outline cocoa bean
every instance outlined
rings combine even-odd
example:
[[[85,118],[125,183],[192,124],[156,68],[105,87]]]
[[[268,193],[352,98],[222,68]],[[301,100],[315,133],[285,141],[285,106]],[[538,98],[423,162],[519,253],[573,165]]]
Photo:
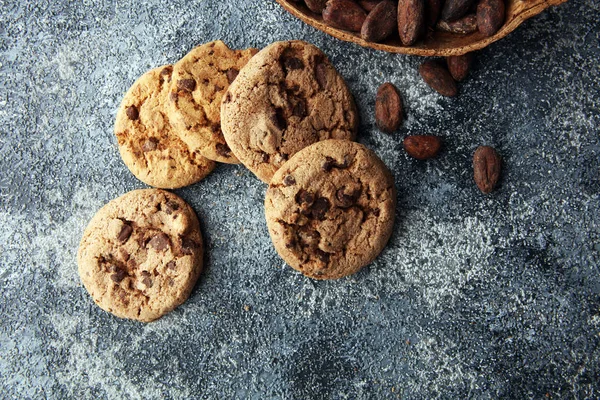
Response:
[[[328,0],[304,0],[306,5],[311,11],[316,13],[321,14],[325,8],[327,1]]]
[[[378,128],[384,132],[391,133],[398,129],[403,119],[402,106],[402,101],[399,93],[396,87],[392,84],[388,82],[383,84],[378,88],[375,104],[375,117]]]
[[[379,42],[390,36],[397,29],[397,7],[396,3],[390,0],[385,0],[381,2],[370,12],[365,20],[361,29],[361,36],[364,40],[374,42]]]
[[[425,18],[425,0],[399,0],[398,5],[398,28],[400,39],[403,45],[410,46],[414,44],[424,32]]]
[[[442,0],[426,0],[425,8],[426,20],[426,25],[429,27],[434,27],[436,24],[439,18],[442,6]]]
[[[494,35],[502,26],[504,24],[505,16],[505,5],[503,0],[481,0],[477,7],[477,23],[479,31],[480,32],[487,37]]]
[[[473,159],[474,179],[479,189],[484,193],[490,193],[498,182],[501,170],[501,158],[494,148],[487,146],[481,146],[476,149]]]
[[[450,56],[446,59],[449,72],[456,81],[461,81],[467,77],[472,61],[473,57],[473,53],[468,53],[463,55],[457,56]]]
[[[350,0],[328,0],[325,8],[322,13],[323,21],[334,28],[357,32],[361,30],[363,24],[367,16],[366,12],[357,4]]]
[[[470,8],[474,4],[474,0],[446,0],[442,9],[441,15],[441,19],[447,21],[452,21],[460,18],[467,14]]]
[[[441,147],[441,141],[439,137],[428,135],[412,135],[405,138],[403,142],[404,147],[407,153],[412,157],[419,160],[426,160],[435,157],[438,153]]]
[[[362,8],[368,12],[372,11],[382,0],[359,0],[358,2]]]
[[[428,60],[423,62],[419,68],[419,72],[425,82],[432,88],[439,93],[444,96],[452,97],[457,95],[458,91],[456,83],[447,69],[438,62],[434,60]]]
[[[454,21],[447,21],[441,20],[437,23],[436,28],[437,30],[447,32],[461,34],[468,34],[474,32],[478,30],[477,23],[477,19],[476,14],[469,14]]]

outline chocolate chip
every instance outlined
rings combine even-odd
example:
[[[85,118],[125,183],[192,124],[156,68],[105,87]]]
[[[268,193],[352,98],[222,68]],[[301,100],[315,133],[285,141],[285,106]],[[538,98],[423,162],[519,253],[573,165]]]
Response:
[[[354,191],[354,192],[350,194],[346,194],[345,192],[345,188],[343,187],[336,191],[336,198],[338,201],[339,206],[343,208],[347,208],[353,206],[358,198],[360,194],[360,191]]]
[[[132,105],[126,109],[126,113],[127,117],[131,120],[137,120],[139,117],[139,112],[136,106]]]
[[[177,268],[176,263],[174,260],[172,260],[170,261],[166,264],[166,267],[169,269],[175,270]]]
[[[270,158],[269,154],[268,154],[264,152],[262,152],[262,162],[264,163],[268,163],[270,159]]]
[[[286,73],[292,70],[304,69],[304,64],[302,60],[298,58],[294,57],[285,57],[283,60],[283,66]]]
[[[150,277],[150,273],[147,271],[143,271],[141,272],[142,278],[143,276],[142,282],[145,286],[149,288],[153,286],[153,282],[151,278]]]
[[[117,268],[115,273],[111,275],[111,280],[116,283],[120,283],[127,275],[127,274],[124,270],[118,269]]]
[[[380,215],[380,209],[376,208],[372,210],[373,215],[375,215],[375,217],[379,217]]]
[[[142,146],[142,150],[145,152],[148,152],[153,151],[157,149],[158,139],[156,138],[150,137],[152,138],[147,139]]]
[[[317,248],[317,249],[314,250],[314,252],[318,259],[325,263],[328,263],[330,258],[330,255],[332,254],[323,251]]]
[[[295,195],[295,199],[296,203],[303,205],[310,206],[314,203],[314,195],[311,193],[303,189],[300,189],[298,193]]]
[[[287,122],[285,118],[284,111],[282,108],[277,107],[271,115],[271,119],[276,128],[280,130],[285,130],[287,127]]]
[[[131,235],[133,231],[133,228],[128,224],[124,224],[121,229],[117,237],[118,242],[120,243],[124,243],[128,240]]]
[[[317,81],[319,85],[322,89],[325,89],[327,85],[327,66],[323,63],[321,62],[316,65],[315,70],[315,76]]]
[[[167,201],[164,206],[164,210],[166,214],[171,215],[172,213],[180,208],[179,204],[173,201]]]
[[[302,118],[304,118],[305,117],[307,113],[305,101],[301,99],[297,99],[292,111],[292,115]]]
[[[192,240],[185,237],[181,239],[181,250],[183,254],[189,255],[193,254],[194,250],[198,248],[198,244]]]
[[[239,70],[238,70],[234,68],[230,68],[226,71],[226,75],[229,83],[231,84],[235,79],[239,73]]]
[[[223,90],[225,88],[219,85],[215,85],[215,91],[218,92]]]
[[[193,79],[190,78],[186,79],[182,79],[177,81],[177,86],[179,90],[183,90],[188,91],[190,92],[194,90],[196,86],[196,81]]]
[[[171,66],[167,66],[161,70],[160,75],[164,76],[166,75],[170,75],[172,73],[173,69],[173,67]]]
[[[297,183],[294,177],[290,175],[286,175],[286,176],[283,181],[284,186],[291,186]]]
[[[152,238],[149,242],[149,245],[155,249],[155,250],[160,251],[167,249],[169,246],[169,238],[166,234],[161,232],[153,237]]]
[[[326,156],[325,160],[322,165],[322,168],[324,172],[329,172],[334,168],[343,169],[347,168],[350,164],[350,159],[346,156],[345,155],[343,163],[342,163],[337,162],[334,158],[327,156]]]
[[[297,242],[295,238],[292,238],[285,244],[286,248],[292,248],[296,246],[297,244]]]
[[[332,157],[326,156],[326,158],[322,165],[322,170],[325,172],[329,172],[335,167],[336,163],[336,162]]]
[[[179,99],[179,95],[178,92],[172,92],[169,94],[170,100],[176,103],[177,103]]]
[[[326,214],[330,207],[330,203],[327,199],[323,197],[320,197],[315,200],[313,206],[312,204],[311,213],[312,217],[316,219],[322,220],[324,219]]]
[[[231,151],[227,144],[219,143],[217,143],[215,147],[217,153],[222,156],[225,157],[229,157],[231,153]]]

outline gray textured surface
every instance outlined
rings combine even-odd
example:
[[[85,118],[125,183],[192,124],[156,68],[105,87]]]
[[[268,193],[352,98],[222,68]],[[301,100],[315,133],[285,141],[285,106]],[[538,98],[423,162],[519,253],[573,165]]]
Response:
[[[375,52],[335,40],[295,20],[272,1],[32,1],[0,0],[0,398],[326,398],[373,399],[396,398],[600,398],[600,175],[600,66],[600,4],[597,0],[572,1],[526,22],[518,31],[480,53],[470,78],[461,86],[461,96],[449,100],[433,94],[416,75],[419,58]],[[204,182],[177,192],[192,204],[202,220],[208,249],[207,268],[190,300],[167,317],[148,325],[119,320],[96,308],[77,279],[75,254],[85,224],[106,201],[142,186],[121,163],[111,128],[121,96],[135,78],[151,67],[174,62],[196,44],[219,38],[235,47],[262,46],[279,39],[306,39],[325,50],[355,93],[362,117],[360,141],[376,151],[393,171],[400,196],[395,232],[387,248],[373,264],[353,277],[333,282],[310,281],[284,265],[271,246],[262,215],[265,186],[240,166],[222,165]],[[388,137],[374,129],[373,111],[375,88],[384,81],[394,81],[403,94],[409,119],[400,132]],[[481,143],[496,146],[506,161],[500,189],[488,197],[480,194],[471,180],[471,153]],[[446,148],[435,161],[417,162],[407,157],[399,144],[407,133],[431,133],[443,136]]]

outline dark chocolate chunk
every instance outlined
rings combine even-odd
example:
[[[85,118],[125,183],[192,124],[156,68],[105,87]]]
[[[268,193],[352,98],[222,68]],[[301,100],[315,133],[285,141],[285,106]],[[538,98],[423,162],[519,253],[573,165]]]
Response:
[[[286,175],[283,181],[284,186],[291,186],[295,184],[296,184],[295,178],[291,175]]]
[[[271,116],[272,121],[276,128],[280,129],[281,130],[285,130],[287,127],[287,122],[285,118],[284,111],[283,109],[278,107]]]
[[[294,57],[285,57],[282,62],[284,69],[286,73],[292,70],[296,70],[305,68],[303,61],[301,59]]]
[[[194,250],[198,248],[198,244],[189,238],[183,237],[181,240],[181,250],[183,254],[189,255],[193,254]]]
[[[142,271],[141,274],[142,278],[142,282],[145,286],[149,288],[153,286],[153,282],[151,278],[150,277],[150,273],[147,271]]]
[[[173,67],[171,66],[166,66],[161,70],[160,75],[164,76],[169,75],[172,73],[173,69]]]
[[[149,245],[155,249],[155,250],[160,251],[167,249],[169,246],[169,238],[166,234],[161,232],[153,237],[152,238],[149,242]]]
[[[328,156],[326,156],[326,158],[322,165],[322,170],[326,172],[330,172],[335,166],[336,165],[336,161],[332,158]]]
[[[327,66],[322,62],[318,62],[315,68],[315,76],[318,83],[321,88],[321,89],[325,89],[327,85]]]
[[[343,208],[347,208],[353,206],[358,198],[360,194],[360,191],[355,191],[349,194],[345,194],[345,188],[343,187],[336,191],[336,198],[338,201],[339,206]]]
[[[139,112],[136,106],[135,105],[131,105],[126,109],[126,113],[127,117],[131,120],[137,120],[139,117]]]
[[[133,229],[130,224],[125,223],[122,227],[117,237],[118,242],[120,243],[124,243],[128,240],[131,235],[133,231]]]
[[[239,72],[240,71],[235,68],[230,68],[226,71],[226,75],[229,83],[231,84],[235,79],[239,73]]]
[[[158,141],[158,139],[153,137],[149,138],[144,142],[142,146],[142,150],[145,152],[148,152],[153,151],[157,149]]]
[[[111,275],[111,280],[116,283],[120,283],[127,275],[127,273],[123,270],[115,267],[115,273]]]
[[[292,111],[292,115],[302,118],[304,118],[307,114],[306,105],[303,99],[296,99],[296,102],[294,106]]]
[[[163,207],[166,214],[170,215],[175,211],[179,209],[179,204],[173,201],[167,201]]]
[[[321,220],[324,219],[326,214],[330,207],[330,203],[327,199],[323,197],[318,197],[314,202],[311,208],[311,214],[313,218]]]
[[[196,82],[194,79],[188,78],[186,79],[182,79],[177,81],[177,86],[179,90],[183,90],[188,91],[190,92],[194,90],[196,86]]]
[[[217,153],[222,156],[225,157],[229,157],[231,153],[231,151],[227,144],[219,143],[217,143],[215,147]]]
[[[311,206],[314,202],[315,201],[314,196],[313,194],[303,189],[300,189],[298,193],[296,194],[295,199],[296,203],[303,205]]]
[[[317,249],[314,250],[314,252],[318,259],[325,263],[328,263],[330,258],[330,255],[332,254],[323,251],[317,248]]]

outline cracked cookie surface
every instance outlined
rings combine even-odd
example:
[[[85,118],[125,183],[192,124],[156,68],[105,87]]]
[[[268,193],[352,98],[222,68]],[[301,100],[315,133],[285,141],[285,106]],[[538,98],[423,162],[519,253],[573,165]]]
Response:
[[[342,139],[353,140],[356,136],[358,117],[353,98],[344,81],[323,53],[313,45],[300,41],[275,42],[256,54],[241,71],[224,96],[221,107],[221,125],[225,139],[236,157],[261,180],[268,183],[279,167],[300,150],[318,141],[329,139]]]
[[[344,140],[326,140],[314,144],[298,152],[275,173],[267,191],[265,202],[265,211],[268,229],[273,243],[278,253],[288,264],[308,277],[319,279],[336,279],[352,274],[373,261],[385,246],[392,232],[396,202],[396,194],[393,179],[388,169],[373,152],[360,144]]]
[[[128,168],[138,179],[149,185],[160,188],[179,188],[198,182],[210,173],[215,168],[215,162],[207,159],[196,151],[192,151],[175,133],[166,111],[166,103],[173,70],[172,66],[168,65],[150,70],[140,77],[125,94],[117,114],[115,125],[115,132],[121,157]]]
[[[196,47],[192,50],[173,66],[173,72],[169,92],[168,110],[173,124],[179,136],[192,150],[197,151],[208,159],[226,163],[239,163],[238,159],[234,156],[226,142],[221,131],[220,116],[220,107],[222,98],[229,86],[237,76],[240,70],[258,51],[257,49],[235,50],[230,49],[221,41],[216,41]]]
[[[159,318],[181,304],[189,297],[203,266],[203,244],[197,217],[189,205],[175,194],[159,189],[143,189],[133,191],[111,201],[98,211],[89,223],[83,235],[78,252],[78,271],[83,284],[99,307],[119,317],[148,322]]]

